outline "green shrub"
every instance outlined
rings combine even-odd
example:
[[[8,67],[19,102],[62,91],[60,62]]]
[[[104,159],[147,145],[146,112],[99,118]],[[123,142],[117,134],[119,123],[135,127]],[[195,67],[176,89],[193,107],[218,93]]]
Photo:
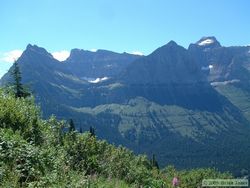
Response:
[[[20,131],[21,134],[24,138],[25,139],[29,141],[33,141],[34,143],[38,144],[42,142],[41,133],[41,127],[39,127],[40,115],[39,109],[34,105],[34,102],[32,98],[27,99],[23,98],[16,98],[12,95],[8,95],[0,90],[0,128],[10,128],[14,131]]]
[[[19,180],[20,184],[21,184],[28,181],[34,181],[39,176],[43,173],[43,167],[39,159],[39,148],[36,147],[30,144],[25,140],[22,138],[19,132],[14,132],[13,130],[9,129],[0,129],[0,160],[2,163],[1,170],[5,169],[3,173],[2,171],[2,175],[1,179],[9,178],[8,177],[8,175],[11,171],[15,173]]]

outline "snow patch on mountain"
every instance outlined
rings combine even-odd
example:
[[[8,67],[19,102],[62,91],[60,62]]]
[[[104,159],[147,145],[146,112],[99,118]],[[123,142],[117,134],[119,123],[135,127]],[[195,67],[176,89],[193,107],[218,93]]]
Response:
[[[199,46],[203,46],[208,45],[214,43],[214,40],[212,39],[206,39],[198,43]]]
[[[202,65],[201,70],[209,70],[213,68],[213,65],[209,65],[207,66],[203,66]]]
[[[219,82],[212,82],[210,83],[212,87],[213,86],[226,85],[240,82],[240,80],[238,79],[232,79],[234,80],[230,80]]]
[[[97,83],[102,82],[109,79],[107,78],[109,77],[105,77],[101,78],[97,78],[94,80],[88,82],[92,83]]]
[[[95,83],[93,84],[99,83],[105,81],[109,79],[108,77],[96,78],[92,78],[84,77],[82,78],[90,83]]]

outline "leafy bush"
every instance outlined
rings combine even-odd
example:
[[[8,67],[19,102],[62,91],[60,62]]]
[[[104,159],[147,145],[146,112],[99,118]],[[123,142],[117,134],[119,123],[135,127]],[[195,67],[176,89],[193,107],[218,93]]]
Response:
[[[10,128],[14,131],[20,131],[21,135],[26,139],[33,142],[37,143],[37,144],[41,142],[41,128],[39,127],[40,113],[38,107],[35,106],[32,98],[28,99],[22,98],[16,98],[12,95],[1,91],[0,94],[0,128]]]
[[[39,148],[35,147],[29,143],[21,137],[19,132],[14,132],[13,130],[9,129],[0,129],[0,161],[2,161],[2,166],[3,164],[5,168],[5,172],[3,172],[3,176],[0,178],[4,180],[11,171],[15,172],[15,173],[17,177],[18,175],[20,184],[27,181],[33,181],[43,173],[43,168],[39,158]]]

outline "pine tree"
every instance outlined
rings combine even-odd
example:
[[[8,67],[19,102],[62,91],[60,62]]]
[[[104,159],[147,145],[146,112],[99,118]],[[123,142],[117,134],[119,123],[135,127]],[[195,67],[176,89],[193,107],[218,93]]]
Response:
[[[80,127],[79,132],[79,133],[83,133],[82,127]]]
[[[75,126],[72,118],[71,120],[70,118],[69,123],[69,132],[74,132],[75,130]]]
[[[14,91],[15,97],[18,98],[25,97],[23,98],[30,96],[30,93],[27,91],[25,89],[22,83],[21,82],[21,78],[22,80],[20,69],[16,61],[15,61],[13,65],[13,69],[11,73],[11,74],[13,77],[13,83],[12,83]]]
[[[91,125],[89,131],[91,136],[95,136],[95,130]]]
[[[153,154],[151,162],[151,166],[153,167],[157,167],[155,168],[159,169],[159,166],[155,156],[155,154]]]

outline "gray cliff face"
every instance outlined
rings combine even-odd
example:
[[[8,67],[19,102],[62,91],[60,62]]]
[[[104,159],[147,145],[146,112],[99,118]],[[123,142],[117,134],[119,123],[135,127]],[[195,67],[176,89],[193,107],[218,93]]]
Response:
[[[192,84],[205,81],[205,78],[200,70],[198,65],[190,55],[186,49],[178,45],[173,41],[171,41],[167,44],[157,49],[153,53],[146,57],[137,60],[129,67],[126,70],[123,74],[121,79],[128,83],[133,84],[168,84],[172,83],[181,84]]]
[[[210,82],[221,82],[230,80],[239,79],[246,76],[247,72],[243,71],[250,63],[249,58],[249,47],[242,47],[238,46],[228,47],[222,47],[215,37],[204,37],[194,44],[191,44],[188,49],[190,56],[194,57],[196,61],[200,68],[207,77]]]
[[[123,70],[132,62],[137,59],[141,57],[140,56],[123,53],[121,54],[105,50],[98,50],[95,52],[77,49],[72,49],[69,57],[65,62],[66,65],[71,72],[78,77],[87,77],[91,78],[104,77],[112,77],[117,75]]]

